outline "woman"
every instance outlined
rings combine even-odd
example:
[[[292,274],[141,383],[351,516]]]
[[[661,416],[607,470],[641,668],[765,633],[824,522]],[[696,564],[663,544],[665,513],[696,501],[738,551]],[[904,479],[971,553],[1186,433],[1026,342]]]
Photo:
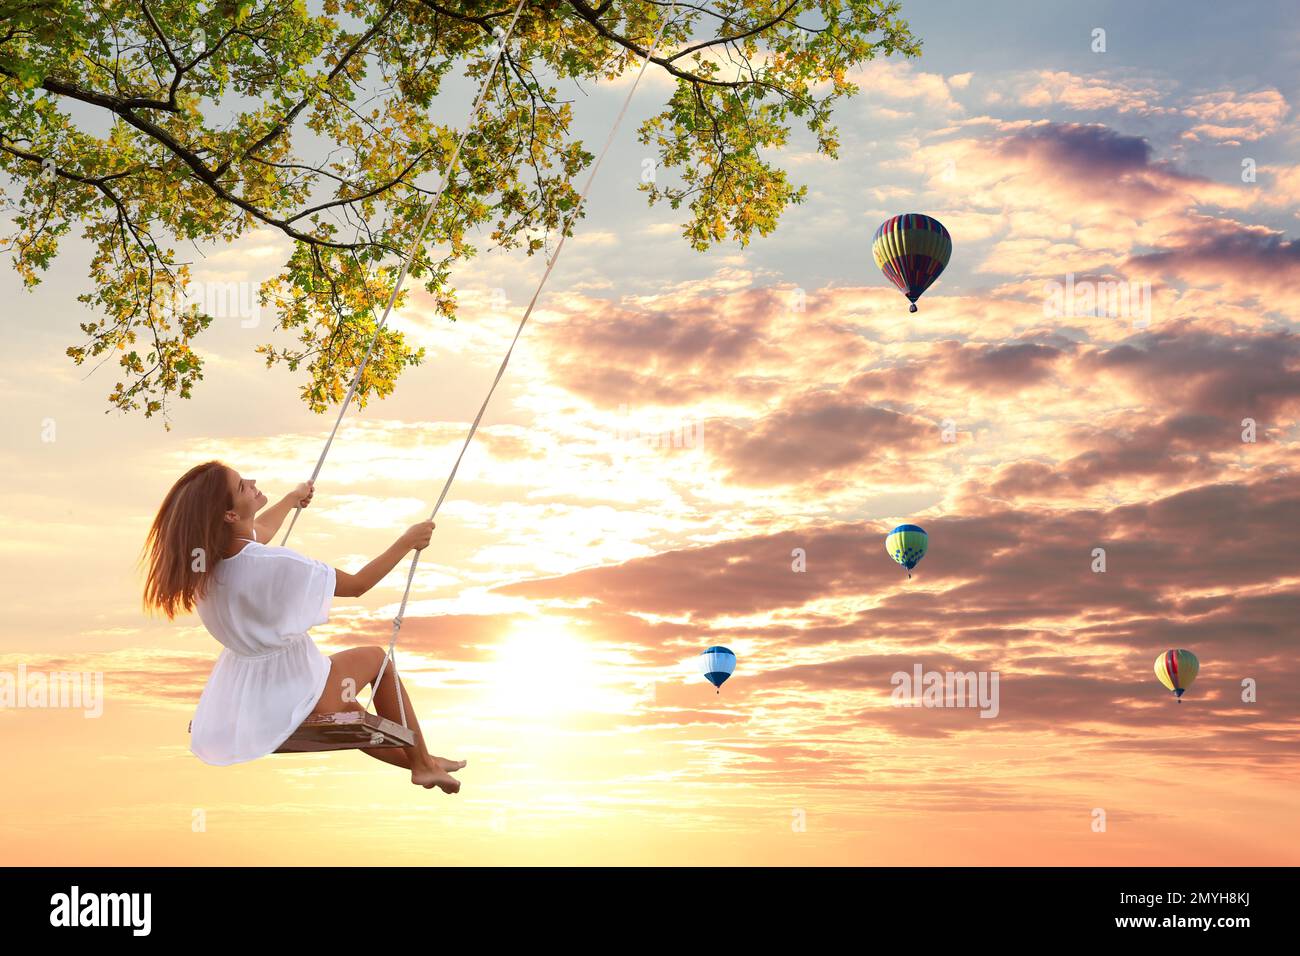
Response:
[[[274,753],[308,715],[363,710],[355,696],[378,676],[386,652],[379,646],[356,647],[325,658],[307,632],[310,627],[327,622],[332,597],[360,597],[376,585],[411,549],[422,550],[431,541],[432,520],[410,526],[393,545],[355,574],[348,574],[286,548],[267,545],[293,506],[307,507],[315,491],[309,481],[257,517],[268,498],[250,481],[217,460],[192,467],[167,493],[143,546],[147,569],[144,596],[145,609],[161,609],[171,620],[180,611],[196,610],[205,627],[224,646],[199,701],[191,729],[191,752],[209,764],[228,765]],[[374,698],[379,715],[400,721],[397,693],[401,692],[415,741],[411,748],[361,748],[368,755],[409,770],[414,784],[455,794],[461,785],[450,773],[466,763],[430,756],[405,688],[390,665]]]

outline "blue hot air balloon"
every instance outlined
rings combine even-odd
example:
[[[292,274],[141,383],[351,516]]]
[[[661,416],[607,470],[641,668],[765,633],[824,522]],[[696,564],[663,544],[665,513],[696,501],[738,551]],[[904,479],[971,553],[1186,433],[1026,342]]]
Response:
[[[711,646],[701,653],[699,660],[701,672],[708,681],[718,688],[731,676],[734,671],[736,663],[736,655],[730,649],[723,646]]]
[[[906,524],[895,527],[886,537],[886,550],[891,558],[906,569],[910,578],[910,572],[924,556],[928,548],[928,537],[925,531],[917,525]]]

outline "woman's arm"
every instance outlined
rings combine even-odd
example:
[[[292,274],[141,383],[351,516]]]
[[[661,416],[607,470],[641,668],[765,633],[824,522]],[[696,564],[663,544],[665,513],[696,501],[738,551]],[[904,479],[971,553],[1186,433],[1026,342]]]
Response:
[[[310,502],[314,493],[314,483],[310,481],[301,484],[276,504],[267,508],[253,520],[259,542],[269,545],[289,512],[295,507],[306,508]]]
[[[383,579],[411,549],[421,550],[428,545],[434,525],[433,521],[426,521],[410,526],[390,547],[359,571],[353,574],[336,569],[335,597],[358,597],[363,595]]]

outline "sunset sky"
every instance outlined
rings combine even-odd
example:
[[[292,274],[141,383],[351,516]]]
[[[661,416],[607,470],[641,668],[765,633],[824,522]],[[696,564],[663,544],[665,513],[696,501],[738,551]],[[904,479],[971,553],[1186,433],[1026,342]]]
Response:
[[[273,501],[310,476],[331,421],[301,404],[299,374],[266,367],[254,347],[282,339],[267,308],[254,328],[221,319],[199,341],[208,375],[170,421],[103,413],[117,369],[73,365],[63,350],[80,342],[90,245],[71,236],[41,285],[27,293],[6,260],[0,278],[6,360],[0,373],[7,494],[0,498],[0,670],[102,672],[104,713],[0,707],[0,862],[18,864],[1300,864],[1300,664],[1300,480],[1300,7],[1268,2],[963,3],[904,2],[922,57],[878,59],[853,76],[862,92],[839,109],[840,160],[823,158],[798,126],[780,162],[810,192],[770,236],[697,254],[680,236],[684,212],[645,205],[636,125],[661,109],[672,84],[650,69],[449,496],[415,581],[397,657],[433,753],[469,761],[456,797],[412,787],[404,772],[357,753],[275,756],[232,767],[209,767],[189,753],[186,727],[220,647],[192,614],[170,622],[142,614],[136,557],[163,494],[189,466],[216,457],[255,479]],[[429,353],[387,399],[349,413],[289,547],[354,572],[429,512],[545,263],[500,251],[482,254],[454,272],[461,320],[447,324],[421,291],[391,321]],[[915,211],[938,217],[954,237],[952,263],[913,314],[871,261],[871,234],[888,215]],[[998,672],[999,710],[893,707],[891,674],[922,669]],[[364,599],[338,599],[314,637],[325,652],[387,641],[405,580],[406,561]],[[277,273],[291,242],[266,230],[196,260],[196,281],[259,281]],[[1150,316],[1052,312],[1051,283],[1149,282]],[[627,86],[573,87],[577,135],[598,150]],[[1201,675],[1179,704],[1154,679],[1155,656],[1181,646],[1200,657]],[[903,521],[924,526],[931,548],[911,579],[884,554],[884,533]],[[695,669],[698,652],[717,643],[736,651],[736,675],[716,694]],[[438,103],[459,119],[472,88],[451,82]],[[678,432],[691,448],[631,438]],[[1091,52],[1096,27],[1106,29],[1107,52]]]

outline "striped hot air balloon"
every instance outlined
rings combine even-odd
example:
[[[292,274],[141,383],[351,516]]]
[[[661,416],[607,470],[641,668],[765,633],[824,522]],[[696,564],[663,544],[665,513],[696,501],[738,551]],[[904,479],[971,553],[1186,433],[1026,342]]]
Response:
[[[887,535],[885,544],[887,552],[893,560],[907,569],[909,580],[911,576],[910,572],[924,556],[928,548],[928,535],[921,527],[911,524],[905,524],[896,527]]]
[[[1157,657],[1154,667],[1155,674],[1160,682],[1175,694],[1180,703],[1181,697],[1197,676],[1199,671],[1199,661],[1192,652],[1184,649],[1172,649],[1166,651]]]
[[[916,301],[940,275],[948,263],[952,252],[952,240],[946,228],[937,220],[924,214],[910,213],[895,216],[882,223],[875,233],[872,250],[876,264],[886,276],[911,301],[910,312],[915,313],[917,309]]]
[[[718,689],[719,694],[721,685],[729,678],[734,671],[736,663],[736,655],[730,649],[723,646],[711,646],[701,653],[699,660],[700,670],[704,677]]]

